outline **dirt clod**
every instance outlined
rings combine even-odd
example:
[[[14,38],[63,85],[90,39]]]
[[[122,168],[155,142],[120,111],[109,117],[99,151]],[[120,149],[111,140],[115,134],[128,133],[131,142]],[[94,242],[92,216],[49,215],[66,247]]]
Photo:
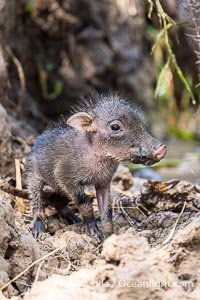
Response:
[[[20,275],[13,285],[8,285],[3,291],[4,298],[18,295],[23,291],[27,291],[27,286],[31,287],[30,291],[25,293],[24,300],[56,299],[81,299],[84,295],[89,299],[167,299],[180,297],[184,299],[198,299],[200,276],[199,278],[200,229],[199,214],[193,206],[191,200],[196,192],[191,184],[177,181],[173,186],[167,183],[150,182],[145,184],[151,186],[151,197],[145,202],[146,193],[136,194],[137,199],[124,195],[124,191],[115,186],[113,195],[117,211],[114,220],[117,234],[113,234],[100,245],[85,233],[81,224],[69,225],[58,219],[55,214],[51,215],[52,221],[63,225],[52,234],[44,233],[36,242],[29,231],[30,224],[25,224],[20,219],[20,214],[15,212],[6,196],[12,189],[8,188],[8,193],[2,192],[0,206],[1,248],[0,265],[1,263],[0,281],[2,286],[28,267],[26,273]],[[160,197],[166,193],[171,195],[172,202],[165,202],[167,208],[170,203],[170,211],[163,211],[159,208],[166,206],[152,199],[155,197]],[[177,201],[178,193],[184,194],[184,201],[189,200],[181,215],[177,209]],[[141,217],[135,220],[133,210],[140,211]],[[118,216],[127,221],[125,226],[122,221],[115,223]],[[28,268],[34,261],[36,262],[32,268]],[[181,187],[181,191],[178,192],[176,186]],[[155,203],[151,208],[148,203]],[[176,225],[178,216],[180,219]]]

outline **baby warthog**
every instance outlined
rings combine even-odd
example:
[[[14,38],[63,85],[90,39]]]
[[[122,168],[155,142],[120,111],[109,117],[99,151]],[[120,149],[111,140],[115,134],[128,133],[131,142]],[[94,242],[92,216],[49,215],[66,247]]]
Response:
[[[28,160],[28,184],[32,199],[34,222],[34,236],[45,230],[44,222],[45,218],[41,192],[45,183],[52,187],[57,192],[68,197],[76,202],[83,220],[87,224],[88,230],[90,235],[94,236],[97,240],[101,240],[102,236],[105,238],[113,232],[112,215],[112,206],[110,198],[110,186],[112,178],[120,162],[125,162],[140,163],[146,165],[151,165],[159,161],[165,157],[167,147],[159,142],[148,133],[136,110],[130,103],[116,95],[109,96],[98,96],[94,99],[82,101],[80,105],[69,118],[46,130],[42,135],[37,138],[34,146]],[[95,189],[101,218],[102,232],[99,230],[94,218],[93,208],[91,202],[84,192],[84,185],[94,185]]]

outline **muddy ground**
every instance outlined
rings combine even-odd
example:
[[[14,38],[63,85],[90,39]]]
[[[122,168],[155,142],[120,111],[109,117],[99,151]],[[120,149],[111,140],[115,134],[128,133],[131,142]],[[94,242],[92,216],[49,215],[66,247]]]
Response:
[[[45,187],[44,196],[47,200],[48,232],[42,235],[36,240],[32,237],[31,228],[32,218],[26,189],[16,189],[13,178],[2,179],[0,183],[0,241],[1,245],[0,254],[0,279],[1,293],[0,299],[55,299],[82,299],[85,295],[86,299],[169,299],[181,297],[185,299],[199,299],[200,287],[200,232],[199,209],[200,193],[199,186],[188,182],[175,180],[165,183],[135,179],[126,167],[120,166],[113,180],[112,191],[115,233],[101,244],[91,238],[82,224],[69,224],[58,215],[55,209],[49,202],[49,188]],[[87,193],[93,203],[98,218],[97,205],[93,188],[88,188]],[[71,203],[71,208],[77,213],[75,205]],[[24,213],[20,212],[24,208]]]
[[[200,185],[183,181],[173,180],[164,183],[134,178],[126,167],[120,166],[113,180],[112,193],[115,234],[100,244],[91,238],[82,224],[70,224],[58,215],[51,201],[53,192],[46,186],[43,195],[46,201],[46,211],[49,229],[36,240],[31,236],[32,216],[24,174],[27,155],[30,151],[36,137],[49,123],[49,118],[66,112],[66,107],[70,106],[79,96],[94,89],[106,91],[112,89],[128,92],[136,102],[143,106],[149,116],[156,106],[153,97],[155,83],[156,85],[152,59],[149,54],[153,41],[145,31],[147,19],[146,1],[132,1],[125,1],[126,6],[122,5],[123,1],[104,1],[98,6],[95,1],[60,1],[55,0],[19,1],[0,0],[0,238],[0,300],[10,299],[14,300],[73,299],[153,299],[199,299],[200,289]],[[198,73],[195,66],[196,57],[188,39],[182,34],[184,41],[175,53],[184,71],[190,69],[190,73],[197,83]],[[199,114],[195,114],[189,120],[182,122],[192,133],[199,134]],[[93,203],[97,219],[99,215],[94,191],[88,186],[87,193]],[[159,133],[165,131],[162,124],[157,125],[154,115],[152,123]],[[181,99],[181,88],[176,84],[177,99]],[[69,203],[73,211],[78,215],[77,207],[73,203]],[[171,0],[164,3],[176,3]],[[160,123],[160,111],[157,117]],[[56,201],[62,200],[56,195]]]

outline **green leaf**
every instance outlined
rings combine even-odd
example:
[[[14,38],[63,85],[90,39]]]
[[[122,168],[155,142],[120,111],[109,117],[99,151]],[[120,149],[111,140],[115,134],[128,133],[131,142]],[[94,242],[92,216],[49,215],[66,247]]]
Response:
[[[178,128],[174,128],[174,127],[170,129],[170,134],[173,136],[181,138],[185,140],[191,141],[195,141],[200,142],[200,136],[196,134],[189,132]]]
[[[35,1],[33,0],[27,0],[25,4],[24,3],[24,8],[25,12],[30,13],[34,10],[35,6]]]
[[[57,81],[59,82],[56,82],[54,89],[55,98],[56,97],[57,97],[62,93],[63,89],[63,83],[61,81]]]
[[[176,71],[185,88],[189,94],[192,100],[192,103],[195,104],[196,104],[196,101],[192,91],[190,87],[189,83],[185,77],[182,71],[178,65],[177,64],[176,62]]]
[[[157,34],[156,41],[152,48],[151,53],[153,53],[153,52],[160,41],[162,37],[164,37],[166,33],[172,26],[172,25],[173,24],[169,23],[165,26],[167,27],[165,27]]]
[[[151,19],[151,17],[153,10],[154,4],[152,0],[148,0],[149,5],[148,18]]]
[[[161,96],[166,93],[166,81],[165,83],[166,79],[165,76],[167,68],[169,67],[169,63],[170,61],[169,58],[166,64],[165,64],[160,73],[158,78],[156,87],[154,96],[155,96],[156,99],[159,96]]]
[[[124,164],[132,171],[141,170],[139,169],[148,168],[153,168],[157,169],[155,168],[167,167],[169,168],[176,167],[181,164],[184,160],[182,159],[165,159],[151,166],[145,166],[141,164],[136,164],[128,163]]]

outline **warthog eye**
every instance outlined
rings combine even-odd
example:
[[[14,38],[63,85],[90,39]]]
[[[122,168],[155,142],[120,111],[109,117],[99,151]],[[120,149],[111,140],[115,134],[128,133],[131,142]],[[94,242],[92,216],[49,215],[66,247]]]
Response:
[[[111,127],[110,128],[114,131],[118,131],[122,128],[117,124],[113,124],[109,126]]]
[[[108,125],[110,128],[112,136],[116,136],[119,137],[123,135],[125,130],[123,123],[120,120],[116,119],[108,123]]]

